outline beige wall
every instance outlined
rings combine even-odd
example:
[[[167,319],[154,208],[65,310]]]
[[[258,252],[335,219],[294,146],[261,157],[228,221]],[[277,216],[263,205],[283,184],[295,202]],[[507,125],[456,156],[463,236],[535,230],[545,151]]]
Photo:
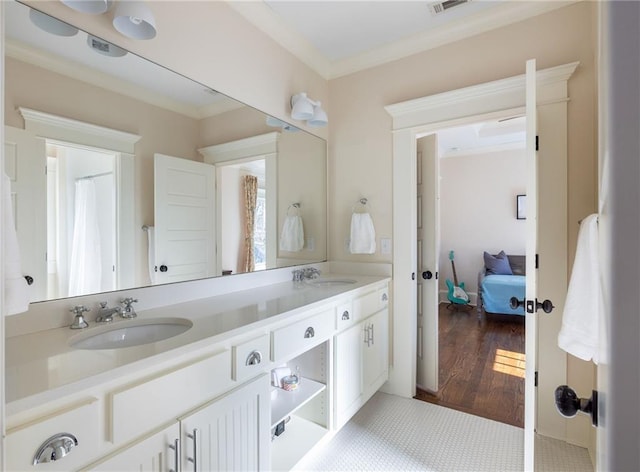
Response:
[[[439,287],[441,291],[447,291],[445,279],[453,280],[452,268],[448,257],[450,250],[454,250],[456,271],[459,282],[464,282],[467,293],[477,294],[477,276],[483,265],[483,250],[494,254],[503,250],[508,254],[525,254],[525,221],[516,219],[516,195],[525,193],[525,158],[523,149],[440,159],[440,235],[441,239]]]

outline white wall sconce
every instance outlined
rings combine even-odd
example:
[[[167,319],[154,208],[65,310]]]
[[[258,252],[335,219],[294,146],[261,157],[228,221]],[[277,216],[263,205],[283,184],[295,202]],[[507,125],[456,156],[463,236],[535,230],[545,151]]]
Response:
[[[72,26],[37,10],[31,9],[29,12],[29,16],[32,23],[44,31],[58,36],[71,37],[77,34],[79,30]]]
[[[143,2],[139,1],[122,0],[118,2],[114,13],[113,24],[114,28],[122,34],[132,39],[143,40],[151,39],[155,37],[157,32],[156,29],[155,19],[151,11]]]
[[[73,9],[82,13],[98,15],[106,12],[111,6],[112,0],[60,0],[63,4]]]
[[[292,105],[291,117],[296,120],[306,121],[308,126],[319,127],[327,125],[328,119],[326,112],[321,108],[321,102],[312,100],[308,98],[306,93],[299,93],[291,97],[291,107]]]
[[[123,35],[132,39],[141,40],[153,39],[157,33],[155,19],[150,9],[143,1],[137,0],[121,0],[116,3],[112,23],[115,29]],[[62,3],[71,8],[82,13],[98,15],[107,12],[115,1],[113,0],[61,0]]]

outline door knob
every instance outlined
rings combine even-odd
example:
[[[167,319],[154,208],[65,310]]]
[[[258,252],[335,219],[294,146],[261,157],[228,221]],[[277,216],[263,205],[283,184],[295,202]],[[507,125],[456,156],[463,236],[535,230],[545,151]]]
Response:
[[[555,308],[551,301],[547,299],[540,303],[536,298],[535,307],[535,311],[534,309],[532,301],[527,301],[527,311],[530,313],[542,309],[546,313],[550,313]],[[511,297],[509,303],[510,307],[513,309],[517,309],[517,308],[525,305],[525,300],[518,300],[517,297]]]
[[[34,281],[33,277],[26,275],[24,277],[28,285],[32,285]]]
[[[591,416],[593,426],[598,426],[598,410],[597,406],[598,400],[598,392],[593,389],[591,398],[579,398],[573,389],[566,385],[561,385],[556,388],[555,393],[555,403],[558,411],[563,417],[571,418],[575,416],[578,412],[582,412]]]
[[[160,272],[166,272],[168,271],[168,267],[165,265],[161,265],[160,268]]]
[[[426,280],[428,280],[432,278],[433,277],[433,273],[432,272],[427,270],[422,272],[422,278]]]
[[[515,310],[516,309],[524,306],[525,300],[518,300],[518,298],[516,297],[511,297],[510,300],[510,308]]]

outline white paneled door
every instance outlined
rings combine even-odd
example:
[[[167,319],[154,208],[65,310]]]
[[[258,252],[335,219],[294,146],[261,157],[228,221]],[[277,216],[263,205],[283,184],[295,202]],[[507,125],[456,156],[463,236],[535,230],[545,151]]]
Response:
[[[154,154],[155,182],[154,190],[155,236],[155,283],[164,283],[203,278],[222,274],[215,274],[216,247],[215,234],[215,170],[212,165],[170,156]]]

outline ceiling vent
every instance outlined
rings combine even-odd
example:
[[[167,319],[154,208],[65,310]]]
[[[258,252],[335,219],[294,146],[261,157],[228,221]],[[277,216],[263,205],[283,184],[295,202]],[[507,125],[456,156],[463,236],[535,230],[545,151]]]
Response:
[[[467,3],[472,0],[447,0],[439,2],[434,2],[429,4],[429,8],[431,12],[434,16],[445,12],[451,9]]]

